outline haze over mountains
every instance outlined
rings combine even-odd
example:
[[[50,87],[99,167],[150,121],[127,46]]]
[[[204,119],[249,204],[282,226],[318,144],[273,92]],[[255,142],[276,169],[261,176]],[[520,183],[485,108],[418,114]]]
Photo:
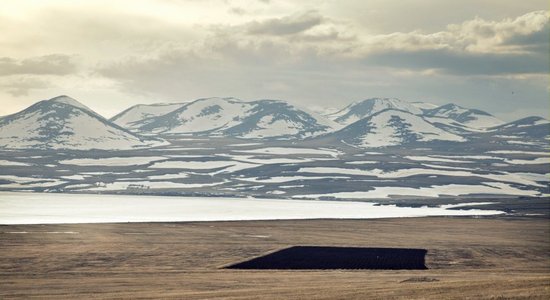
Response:
[[[60,96],[52,99],[41,101],[18,113],[0,118],[0,147],[19,149],[31,148],[40,149],[127,149],[161,145],[161,139],[182,135],[189,135],[251,139],[301,140],[305,138],[338,141],[364,148],[372,148],[423,143],[462,143],[479,139],[479,135],[498,137],[500,133],[521,126],[522,130],[514,139],[545,139],[548,132],[548,121],[537,116],[507,124],[486,112],[475,109],[464,108],[454,104],[449,104],[437,107],[431,103],[409,102],[393,98],[373,98],[353,103],[335,113],[323,116],[279,100],[260,100],[248,102],[233,98],[204,98],[189,102],[143,105],[136,105],[107,120],[76,100],[66,96]]]

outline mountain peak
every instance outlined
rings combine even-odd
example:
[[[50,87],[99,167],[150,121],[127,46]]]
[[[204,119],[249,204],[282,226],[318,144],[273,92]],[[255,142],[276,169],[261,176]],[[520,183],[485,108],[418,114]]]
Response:
[[[87,111],[92,112],[94,112],[92,110],[83,104],[73,98],[70,97],[65,95],[61,95],[47,100],[47,102],[52,103],[58,103],[70,105]]]
[[[463,107],[453,103],[449,103],[444,105],[425,111],[424,115],[427,117],[444,118],[451,119],[472,128],[480,129],[487,128],[499,125],[505,123],[487,112],[476,109],[471,109]]]
[[[448,103],[438,107],[440,108],[438,109],[445,110],[462,109],[467,109],[454,103]]]
[[[406,101],[395,98],[371,98],[355,102],[349,105],[345,108],[329,116],[332,119],[336,122],[342,124],[347,125],[375,114],[386,109],[395,109],[409,112],[413,114],[421,114],[422,110],[416,106]]]

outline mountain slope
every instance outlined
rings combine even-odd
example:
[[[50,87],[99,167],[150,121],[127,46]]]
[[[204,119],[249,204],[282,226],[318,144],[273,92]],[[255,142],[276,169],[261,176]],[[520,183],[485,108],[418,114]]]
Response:
[[[137,130],[144,133],[179,134],[197,134],[219,136],[230,136],[242,138],[301,138],[327,132],[338,126],[320,115],[299,109],[283,101],[271,100],[262,100],[250,102],[246,102],[233,98],[205,98],[193,101],[167,114],[149,119],[148,123],[142,125]]]
[[[97,149],[129,149],[162,144],[159,140],[142,138],[110,122],[77,101],[67,96],[61,96],[41,101],[18,113],[0,118],[0,147],[4,148],[47,149],[76,149],[80,150]]]
[[[249,104],[233,98],[219,98],[204,98],[193,101],[167,114],[153,118],[150,123],[143,125],[138,128],[142,132],[173,134],[206,133],[226,129],[238,124],[240,119],[245,111],[249,108]]]
[[[504,124],[490,128],[490,130],[495,130],[499,131],[512,130],[523,128],[527,128],[535,126],[543,125],[549,126],[550,122],[550,121],[541,117],[533,116],[531,116],[514,121]]]
[[[421,114],[424,112],[418,106],[408,102],[394,98],[371,98],[365,100],[353,103],[341,110],[328,116],[331,119],[338,123],[347,125],[372,115],[386,109],[395,109],[409,112],[413,114]]]
[[[487,129],[489,130],[488,136],[489,135],[500,139],[501,143],[513,144],[527,146],[547,146],[550,139],[550,121],[540,117],[532,116]]]
[[[145,124],[153,120],[151,118],[164,115],[181,107],[186,103],[160,103],[156,104],[152,104],[148,105],[142,104],[135,105],[127,109],[116,115],[108,120],[120,126],[130,130],[136,129]]]
[[[474,129],[482,129],[491,127],[499,125],[505,123],[488,113],[480,110],[474,109],[470,109],[459,106],[451,103],[432,109],[425,111],[424,114],[425,117],[429,117],[442,118],[454,120]]]
[[[437,127],[428,122],[421,117],[406,111],[391,109],[386,109],[371,116],[353,123],[334,133],[330,134],[340,140],[351,145],[368,148],[402,145],[421,142],[443,141],[452,142],[463,142],[467,140],[458,135],[448,132]]]
[[[247,111],[247,116],[242,118],[240,124],[232,127],[224,131],[227,135],[248,138],[277,137],[278,138],[293,138],[298,137],[302,138],[312,136],[330,131],[337,125],[321,116],[314,113],[299,109],[283,101],[271,100],[260,100],[252,102],[252,108]]]

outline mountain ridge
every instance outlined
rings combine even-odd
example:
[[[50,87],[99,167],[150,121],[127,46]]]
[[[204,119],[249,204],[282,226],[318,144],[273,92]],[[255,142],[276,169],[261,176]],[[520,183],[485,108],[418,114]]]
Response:
[[[93,147],[106,148],[100,145],[101,139],[93,136],[102,133],[105,141],[126,140],[128,145],[120,144],[114,148],[129,148],[162,144],[156,137],[172,137],[192,135],[262,140],[287,140],[314,139],[325,140],[326,136],[343,135],[339,140],[369,148],[374,147],[402,146],[412,143],[439,141],[457,143],[489,137],[505,144],[505,136],[514,136],[512,143],[519,143],[516,139],[527,138],[536,144],[541,144],[548,134],[546,128],[550,122],[544,118],[532,116],[506,123],[481,110],[465,108],[452,103],[439,106],[424,102],[409,102],[395,98],[372,98],[355,102],[332,114],[324,116],[281,100],[265,99],[246,101],[231,97],[200,98],[189,102],[142,104],[131,106],[108,120],[73,98],[62,95],[48,100],[40,101],[17,113],[0,118],[0,147],[40,147],[44,148],[67,147],[86,148],[74,140],[72,144],[69,137],[77,133]],[[85,131],[82,124],[78,125],[70,119],[79,114],[86,115],[84,123],[91,122],[100,131],[96,132]],[[25,119],[42,110],[43,116],[32,120],[41,126],[37,127]],[[472,122],[486,125],[497,124],[489,127],[470,127]],[[354,117],[357,121],[347,124]],[[15,120],[20,123],[16,126],[12,124]],[[365,143],[354,143],[360,139]],[[77,127],[77,132],[70,132]],[[67,123],[72,125],[65,129]],[[351,132],[357,136],[351,137]]]

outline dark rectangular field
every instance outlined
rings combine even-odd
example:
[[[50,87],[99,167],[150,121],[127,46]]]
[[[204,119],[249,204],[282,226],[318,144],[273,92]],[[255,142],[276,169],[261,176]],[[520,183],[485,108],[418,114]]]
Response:
[[[299,270],[316,269],[322,270],[331,269],[386,269],[397,270],[401,269],[414,270],[423,270],[428,268],[425,265],[425,256],[428,250],[422,249],[390,248],[337,247],[307,246],[294,246],[227,267],[231,269],[284,269],[288,270],[293,269]]]

